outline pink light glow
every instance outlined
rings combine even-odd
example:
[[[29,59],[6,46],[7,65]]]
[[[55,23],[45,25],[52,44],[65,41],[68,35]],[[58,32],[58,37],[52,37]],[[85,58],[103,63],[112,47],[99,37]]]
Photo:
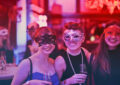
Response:
[[[99,10],[103,8],[105,6],[107,6],[107,10],[108,9],[110,14],[112,14],[113,13],[115,8],[118,8],[116,9],[120,10],[120,1],[118,0],[86,0],[86,7],[90,9],[95,9]]]

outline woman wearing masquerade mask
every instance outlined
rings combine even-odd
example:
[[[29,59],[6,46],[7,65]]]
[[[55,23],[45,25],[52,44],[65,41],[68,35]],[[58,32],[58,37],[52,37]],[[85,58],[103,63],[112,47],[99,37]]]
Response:
[[[120,63],[120,26],[119,26],[115,24],[111,24],[110,26],[106,27],[106,28],[101,36],[100,42],[97,49],[95,50],[93,59],[92,63],[93,73],[94,75],[95,85],[120,85],[120,65],[119,67]]]
[[[65,50],[61,52],[61,56],[58,56],[55,61],[55,67],[60,80],[63,85],[72,85],[70,84],[77,85],[86,85],[86,81],[88,76],[87,73],[88,75],[88,68],[89,56],[91,55],[85,48],[81,47],[81,46],[85,39],[84,32],[80,25],[80,24],[72,22],[68,22],[70,23],[65,24],[65,29],[63,33],[63,40],[66,46],[67,46],[67,50],[65,52]],[[81,65],[86,68],[86,72],[85,73],[81,73],[79,72],[83,72],[83,68],[80,67]]]
[[[56,73],[52,62],[51,61],[49,57],[50,53],[54,50],[55,46],[54,43],[55,45],[55,35],[54,37],[52,30],[51,32],[50,28],[46,27],[42,27],[38,29],[35,34],[35,40],[38,45],[38,51],[30,57],[22,61],[19,66],[16,74],[14,77],[11,85],[22,85],[20,84],[29,85],[59,85],[59,81]],[[29,82],[26,82],[28,83],[23,83],[27,80]]]

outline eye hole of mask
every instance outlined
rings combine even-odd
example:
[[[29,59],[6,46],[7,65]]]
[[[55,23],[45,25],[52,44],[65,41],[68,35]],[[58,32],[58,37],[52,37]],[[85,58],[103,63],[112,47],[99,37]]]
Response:
[[[71,35],[73,36],[69,35],[64,35],[65,42],[66,41],[70,41],[71,39],[71,37],[74,41],[78,41],[82,39],[83,35],[82,34],[80,35]]]

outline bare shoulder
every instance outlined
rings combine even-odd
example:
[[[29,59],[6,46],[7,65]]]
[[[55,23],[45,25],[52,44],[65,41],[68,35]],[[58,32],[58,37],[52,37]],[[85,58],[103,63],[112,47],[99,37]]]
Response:
[[[29,73],[30,63],[28,59],[23,59],[25,60],[22,60],[18,66],[18,68],[16,72],[12,81],[11,85],[22,85],[22,84],[26,79]]]
[[[56,67],[60,68],[65,69],[65,62],[63,57],[62,56],[58,56],[55,60],[55,67]]]
[[[86,48],[82,47],[83,50],[87,58],[88,62],[89,62],[91,54],[91,52],[89,52]]]
[[[18,70],[21,70],[19,71],[23,70],[28,72],[30,67],[30,63],[28,59],[23,59],[25,60],[22,60],[18,66]]]
[[[30,63],[28,59],[25,59],[21,61],[19,65],[19,67],[22,66],[28,66]]]
[[[55,60],[55,64],[61,65],[65,63],[64,58],[62,56],[58,56]]]
[[[59,79],[61,79],[62,75],[66,68],[66,64],[63,57],[62,56],[58,56],[55,60],[55,64],[53,65],[55,65],[55,69],[58,75]]]

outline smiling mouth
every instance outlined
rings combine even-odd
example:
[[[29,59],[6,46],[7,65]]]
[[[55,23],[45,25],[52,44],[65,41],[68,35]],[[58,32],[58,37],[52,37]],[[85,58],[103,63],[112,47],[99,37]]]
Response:
[[[77,44],[72,43],[68,44],[71,46],[75,46]]]
[[[46,50],[50,50],[50,48],[43,48]]]
[[[116,43],[118,41],[116,39],[115,39],[108,40],[112,43]]]
[[[46,47],[46,48],[43,49],[47,51],[51,50],[51,48],[50,47]]]
[[[74,45],[78,44],[77,43],[73,41],[72,41],[70,42],[69,43],[69,44]]]

